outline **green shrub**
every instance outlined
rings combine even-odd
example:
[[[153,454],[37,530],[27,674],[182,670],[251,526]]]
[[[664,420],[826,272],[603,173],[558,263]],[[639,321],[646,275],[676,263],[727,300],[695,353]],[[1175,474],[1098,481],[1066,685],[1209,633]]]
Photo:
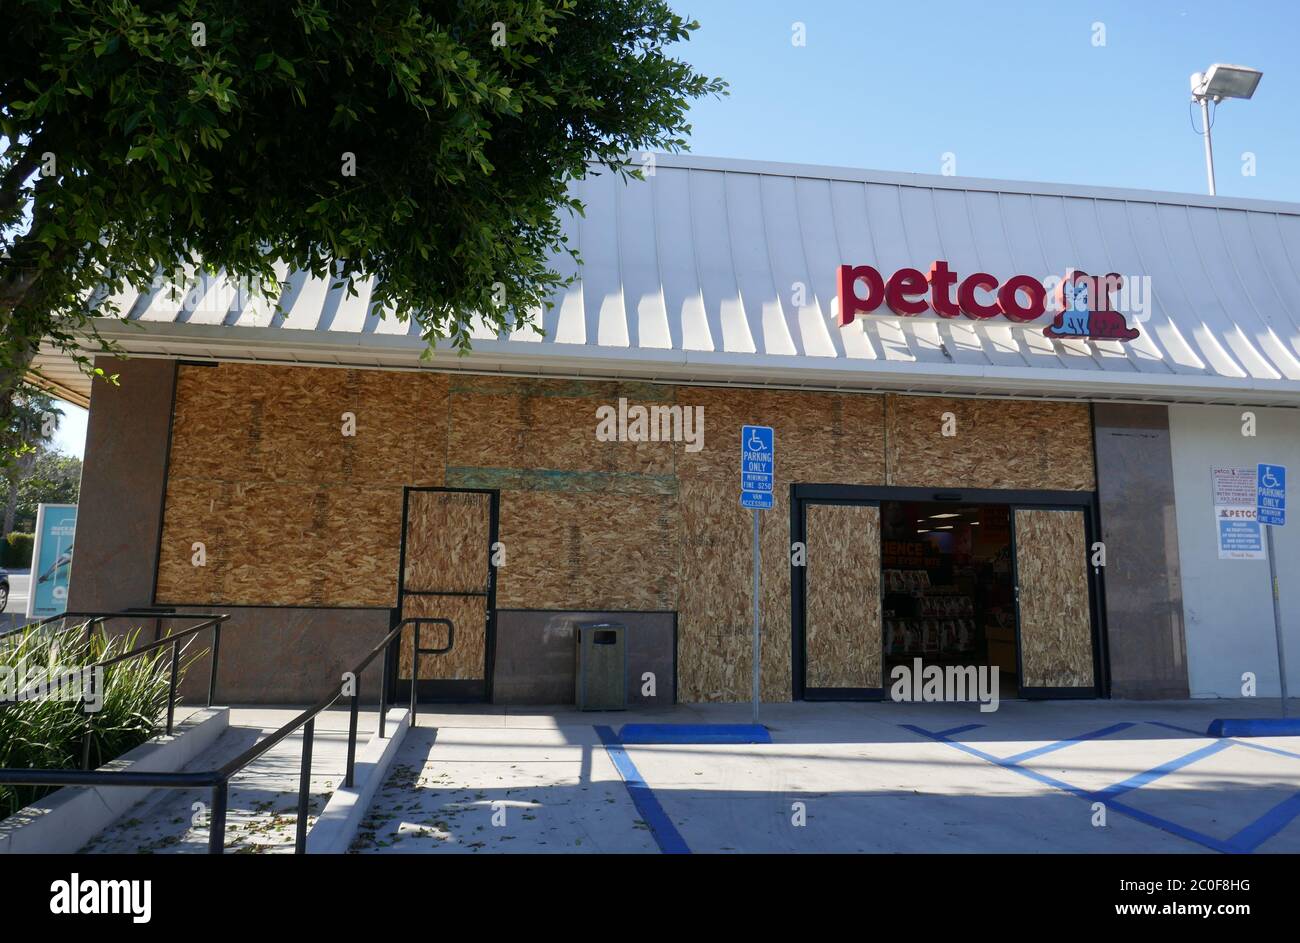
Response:
[[[170,647],[163,646],[154,651],[104,668],[101,709],[90,714],[78,700],[46,698],[0,702],[0,768],[80,769],[82,764],[83,739],[88,723],[91,731],[90,766],[96,768],[147,741],[161,728],[166,708],[170,671]],[[0,639],[0,684],[7,683],[11,699],[20,681],[37,670],[66,672],[91,666],[133,649],[140,629],[110,637],[98,631],[87,641],[79,626],[60,631],[29,629]],[[0,820],[53,790],[45,787],[7,786],[0,783]],[[180,659],[178,677],[201,653]],[[183,652],[194,637],[181,644]]]
[[[31,567],[34,543],[34,534],[19,532],[10,532],[0,544],[0,567],[15,568],[19,569]]]

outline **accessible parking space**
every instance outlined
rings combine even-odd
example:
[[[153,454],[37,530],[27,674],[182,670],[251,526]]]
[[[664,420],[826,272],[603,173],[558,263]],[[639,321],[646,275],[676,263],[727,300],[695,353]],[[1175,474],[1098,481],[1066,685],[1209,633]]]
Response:
[[[981,713],[972,704],[786,704],[763,707],[772,743],[621,744],[617,733],[625,722],[734,723],[748,719],[745,705],[700,705],[663,712],[515,714],[501,708],[426,718],[431,727],[412,731],[353,851],[597,851],[681,853],[972,852],[1300,852],[1300,745],[1282,737],[1264,741],[1216,740],[1196,732],[1225,710],[1222,702],[1150,706],[1131,701],[1005,702],[997,712]]]

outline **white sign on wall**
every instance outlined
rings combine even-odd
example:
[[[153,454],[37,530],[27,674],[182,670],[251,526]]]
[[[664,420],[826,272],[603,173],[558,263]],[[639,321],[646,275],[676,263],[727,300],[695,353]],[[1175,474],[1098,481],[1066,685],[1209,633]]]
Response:
[[[1256,515],[1256,467],[1216,467],[1212,467],[1214,509],[1219,559],[1249,560],[1266,558],[1261,528]]]

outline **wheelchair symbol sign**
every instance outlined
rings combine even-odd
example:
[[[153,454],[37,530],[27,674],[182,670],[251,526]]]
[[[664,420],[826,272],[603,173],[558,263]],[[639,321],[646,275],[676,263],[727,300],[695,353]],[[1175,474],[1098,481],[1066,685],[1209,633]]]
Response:
[[[1257,496],[1256,509],[1258,523],[1276,526],[1285,526],[1286,508],[1286,470],[1285,466],[1260,463],[1257,467]]]

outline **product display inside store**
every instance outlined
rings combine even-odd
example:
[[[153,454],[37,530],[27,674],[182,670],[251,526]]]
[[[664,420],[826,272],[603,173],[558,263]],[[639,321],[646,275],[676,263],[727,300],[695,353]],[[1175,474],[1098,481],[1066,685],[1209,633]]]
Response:
[[[925,665],[987,665],[999,668],[1002,697],[1017,696],[1016,616],[1011,555],[1010,507],[1003,505],[955,505],[938,502],[885,502],[881,504],[882,544],[883,638],[886,680],[894,665],[911,665],[919,657]]]

